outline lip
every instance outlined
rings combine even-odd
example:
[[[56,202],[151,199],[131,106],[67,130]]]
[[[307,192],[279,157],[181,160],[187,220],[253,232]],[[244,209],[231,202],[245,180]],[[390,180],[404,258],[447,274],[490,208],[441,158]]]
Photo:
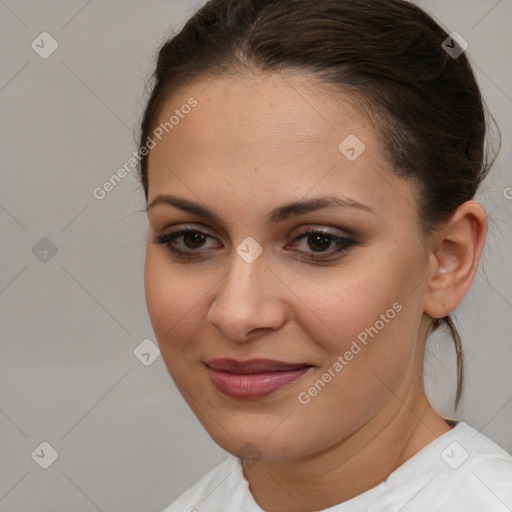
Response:
[[[265,397],[278,391],[295,382],[313,367],[307,363],[292,363],[268,359],[252,359],[244,361],[224,358],[206,361],[208,369],[210,378],[214,386],[222,393],[232,398],[247,399],[252,399]]]

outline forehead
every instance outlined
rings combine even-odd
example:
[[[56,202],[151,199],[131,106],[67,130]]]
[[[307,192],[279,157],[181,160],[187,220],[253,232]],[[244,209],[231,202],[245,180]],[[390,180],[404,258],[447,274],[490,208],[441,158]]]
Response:
[[[202,197],[219,196],[220,189],[227,191],[236,190],[240,200],[270,205],[317,192],[338,192],[361,202],[380,204],[382,208],[396,207],[397,199],[405,200],[410,184],[392,174],[380,145],[379,134],[368,118],[359,112],[350,98],[300,76],[273,74],[242,77],[216,77],[179,90],[170,96],[162,109],[157,124],[163,126],[174,115],[179,122],[164,130],[149,158],[149,201],[158,194],[175,192],[177,187],[190,195],[191,186]],[[346,157],[347,144],[355,150],[357,158],[353,160]],[[193,109],[183,108],[192,98],[197,103]],[[404,206],[412,207],[414,202],[410,197]]]
[[[341,93],[335,94],[309,77],[300,75],[275,73],[271,74],[251,74],[247,76],[221,76],[200,82],[175,92],[169,97],[160,114],[158,123],[163,124],[169,119],[169,115],[183,107],[192,96],[197,102],[197,107],[168,134],[177,147],[184,137],[191,143],[195,141],[210,149],[219,148],[219,153],[226,157],[225,148],[229,149],[229,154],[235,156],[238,151],[253,150],[262,155],[278,151],[281,161],[293,153],[306,154],[314,149],[317,153],[325,151],[336,153],[341,136],[358,132],[371,146],[375,146],[373,128],[362,115],[357,112],[350,97]],[[186,123],[187,117],[194,121]]]

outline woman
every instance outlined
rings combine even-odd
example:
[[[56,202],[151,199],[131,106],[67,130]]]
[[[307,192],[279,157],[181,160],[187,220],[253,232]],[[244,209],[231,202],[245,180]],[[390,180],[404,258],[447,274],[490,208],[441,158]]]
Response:
[[[210,0],[160,50],[152,92],[142,121],[140,142],[141,170],[150,227],[146,256],[145,281],[148,312],[167,367],[180,392],[216,443],[232,454],[169,507],[166,512],[189,511],[250,512],[446,510],[511,510],[512,456],[464,422],[445,419],[428,402],[423,385],[424,350],[428,335],[444,321],[450,329],[456,346],[459,374],[456,404],[462,391],[462,348],[451,316],[473,282],[487,234],[486,212],[473,198],[492,163],[484,161],[485,115],[479,91],[459,36],[451,36],[418,7],[402,0]]]

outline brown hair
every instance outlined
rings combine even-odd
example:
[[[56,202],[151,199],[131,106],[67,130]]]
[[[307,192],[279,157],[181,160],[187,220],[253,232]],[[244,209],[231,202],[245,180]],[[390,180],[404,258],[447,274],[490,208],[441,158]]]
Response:
[[[454,59],[441,45],[449,34],[418,6],[404,0],[210,0],[193,15],[179,32],[166,41],[160,49],[151,91],[142,120],[139,141],[141,182],[148,200],[148,154],[143,149],[157,121],[164,102],[174,90],[202,79],[253,69],[268,73],[290,70],[305,72],[352,95],[359,107],[376,121],[382,144],[394,173],[418,181],[420,198],[418,208],[424,233],[429,234],[447,220],[460,204],[472,199],[495,159],[488,162],[485,149],[486,120],[483,101],[468,59],[464,53]],[[431,331],[446,323],[454,340],[457,360],[457,389],[455,403],[457,408],[463,388],[463,360],[461,339],[450,315],[432,322]]]

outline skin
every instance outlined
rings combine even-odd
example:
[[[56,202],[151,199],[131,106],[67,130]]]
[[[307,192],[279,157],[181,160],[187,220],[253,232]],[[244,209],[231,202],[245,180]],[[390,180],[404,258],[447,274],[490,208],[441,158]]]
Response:
[[[166,366],[183,396],[213,439],[230,453],[256,458],[243,468],[255,500],[267,512],[293,512],[322,509],[347,500],[377,485],[399,466],[451,427],[430,405],[423,389],[424,346],[432,320],[455,310],[473,281],[485,240],[487,227],[484,209],[475,201],[465,202],[433,236],[423,236],[417,211],[418,185],[392,174],[374,124],[356,110],[347,96],[335,94],[299,75],[248,74],[235,77],[219,76],[175,91],[164,105],[159,122],[165,121],[192,96],[199,104],[149,154],[149,205],[160,194],[171,194],[211,208],[221,220],[207,219],[163,203],[148,208],[149,230],[145,269],[146,300],[150,317]],[[268,397],[248,400],[228,398],[212,385],[204,361],[222,356],[242,360],[261,357],[290,362],[306,362],[315,367],[296,382]],[[307,405],[298,402],[298,394],[308,390],[365,329],[371,326],[397,302],[403,307]],[[267,213],[288,202],[327,195],[350,198],[372,208],[372,213],[359,208],[329,208],[291,217],[275,225],[267,223]],[[183,236],[173,242],[181,250],[203,254],[203,258],[185,260],[173,255],[165,245],[155,243],[157,234],[178,230],[186,225],[210,236],[197,244]],[[311,238],[298,237],[311,226],[358,242],[342,254],[331,256],[335,243],[319,249]],[[337,148],[350,133],[365,143],[366,150],[352,163]],[[263,248],[262,254],[249,265],[235,250],[249,236]],[[328,261],[322,264],[310,258],[315,255]]]

